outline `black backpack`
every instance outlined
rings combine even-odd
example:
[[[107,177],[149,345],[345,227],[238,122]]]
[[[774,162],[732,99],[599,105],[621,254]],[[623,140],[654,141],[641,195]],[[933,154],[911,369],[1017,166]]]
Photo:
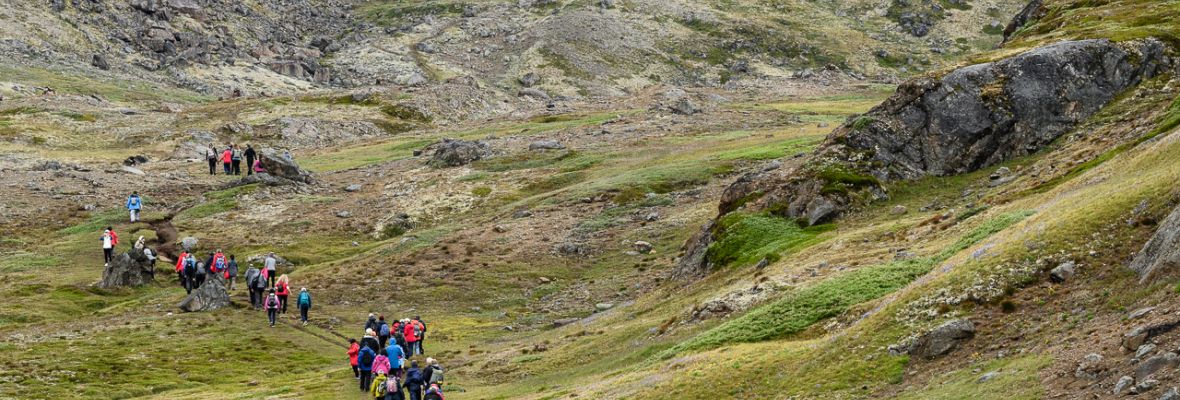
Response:
[[[374,353],[371,349],[367,352],[362,351],[362,357],[360,361],[361,365],[365,365],[370,366],[374,363]]]

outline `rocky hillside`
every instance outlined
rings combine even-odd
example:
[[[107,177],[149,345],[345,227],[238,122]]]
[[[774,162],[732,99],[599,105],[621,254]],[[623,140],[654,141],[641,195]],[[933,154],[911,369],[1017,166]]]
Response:
[[[1176,398],[1180,345],[1175,247],[1179,234],[1180,80],[1180,4],[1168,1],[581,1],[69,1],[12,3],[0,8],[0,81],[0,254],[0,398],[361,398],[342,347],[374,312],[393,318],[421,315],[430,327],[425,348],[447,368],[447,396],[452,399],[663,398],[929,399]],[[315,296],[309,325],[288,314],[272,329],[239,287],[231,291],[219,280],[190,297],[178,286],[170,260],[187,247],[202,255],[221,248],[246,266],[275,251],[283,274]],[[209,175],[202,150],[231,142],[259,147],[269,175]],[[123,238],[113,262],[103,268],[97,237],[109,225]],[[144,196],[143,220],[129,223],[122,203],[132,190]],[[133,244],[140,238],[166,261],[155,266]]]

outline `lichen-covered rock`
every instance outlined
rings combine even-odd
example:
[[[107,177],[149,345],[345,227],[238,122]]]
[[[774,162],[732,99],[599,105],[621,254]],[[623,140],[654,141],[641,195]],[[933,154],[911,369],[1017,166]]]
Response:
[[[1158,227],[1154,234],[1137,254],[1128,267],[1136,272],[1140,278],[1141,282],[1146,282],[1156,274],[1168,269],[1173,269],[1180,265],[1180,206],[1173,210]]]
[[[428,161],[428,165],[437,168],[442,168],[460,166],[479,160],[491,155],[491,149],[486,143],[479,141],[470,141],[449,139],[445,139],[438,144],[431,159]]]
[[[311,174],[299,167],[289,153],[285,152],[280,152],[270,149],[262,151],[259,158],[262,168],[265,169],[267,175],[289,181],[303,183],[312,183],[313,181]]]
[[[146,285],[152,283],[154,279],[154,272],[150,260],[141,249],[133,249],[114,257],[104,270],[102,279],[97,286],[104,288],[131,287]]]
[[[975,331],[975,324],[969,320],[961,319],[947,322],[918,337],[910,344],[898,348],[895,352],[907,353],[915,357],[934,358],[950,352],[956,348],[961,343],[974,337]]]
[[[1163,71],[1168,63],[1162,42],[1152,39],[1118,43],[1107,40],[1066,41],[1044,46],[999,61],[968,66],[939,76],[919,77],[900,86],[894,95],[862,116],[852,118],[829,135],[816,151],[805,157],[785,160],[782,169],[753,172],[738,179],[723,192],[719,208],[719,217],[742,207],[753,210],[774,210],[776,214],[814,224],[830,222],[857,204],[888,197],[883,182],[967,173],[1040,150],[1104,107],[1118,95]],[[698,257],[685,257],[679,267],[680,275],[698,275],[707,268]],[[724,232],[714,232],[691,240],[685,254],[694,255]]]
[[[211,274],[206,280],[198,289],[194,290],[184,299],[178,304],[178,308],[186,312],[210,311],[222,308],[227,307],[231,304],[229,295],[223,280],[219,275]]]

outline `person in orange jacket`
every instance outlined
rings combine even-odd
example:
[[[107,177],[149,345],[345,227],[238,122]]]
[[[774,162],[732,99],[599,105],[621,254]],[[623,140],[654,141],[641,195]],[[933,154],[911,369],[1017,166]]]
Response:
[[[360,379],[360,373],[358,360],[358,356],[360,348],[358,342],[353,338],[349,339],[350,346],[347,353],[348,354],[351,366],[354,373],[354,377],[358,380]]]

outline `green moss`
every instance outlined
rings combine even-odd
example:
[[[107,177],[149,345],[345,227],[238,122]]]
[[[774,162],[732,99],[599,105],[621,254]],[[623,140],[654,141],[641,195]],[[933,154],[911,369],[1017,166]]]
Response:
[[[880,181],[876,178],[872,176],[851,171],[849,168],[839,165],[830,165],[823,168],[817,173],[817,177],[826,183],[821,190],[821,194],[846,194],[855,190],[867,187],[880,185]]]
[[[486,197],[492,193],[493,189],[487,186],[479,186],[471,190],[472,195],[479,197]]]
[[[795,138],[767,144],[736,149],[717,153],[714,157],[720,160],[748,160],[753,161],[760,160],[775,159],[813,151],[818,145],[822,139],[822,135],[813,137]]]
[[[855,119],[852,125],[852,129],[858,131],[864,130],[866,128],[876,120],[869,116],[862,116]]]
[[[770,255],[776,256],[817,243],[821,234],[834,229],[834,225],[822,225],[803,228],[793,221],[764,213],[755,214],[743,212],[733,212],[718,220],[716,230],[718,237],[707,249],[706,258],[717,267],[732,265],[749,266]]]

